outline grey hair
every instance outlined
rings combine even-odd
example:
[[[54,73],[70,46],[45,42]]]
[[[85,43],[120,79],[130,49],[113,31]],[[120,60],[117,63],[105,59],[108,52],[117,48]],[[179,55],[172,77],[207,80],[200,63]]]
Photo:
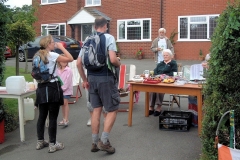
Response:
[[[164,49],[162,52],[162,56],[165,51],[167,53],[171,56],[173,56],[173,54],[170,49]]]
[[[160,28],[158,31],[158,32],[163,31],[165,32],[163,33],[166,33],[166,29],[164,28]]]

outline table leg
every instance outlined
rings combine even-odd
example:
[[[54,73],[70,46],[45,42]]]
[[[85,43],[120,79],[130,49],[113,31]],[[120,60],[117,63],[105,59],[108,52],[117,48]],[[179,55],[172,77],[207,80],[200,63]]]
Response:
[[[133,84],[130,88],[129,104],[128,121],[128,125],[129,127],[132,126],[132,117],[133,103],[134,96],[133,91]]]
[[[198,134],[201,135],[202,125],[202,94],[200,90],[199,93],[197,97],[197,101],[198,105],[197,103],[198,107]]]
[[[20,134],[20,139],[22,142],[25,141],[24,125],[24,118],[23,107],[24,107],[23,103],[23,99],[20,97],[18,97],[18,104],[19,108],[18,106],[19,110],[19,120]]]
[[[149,117],[149,92],[145,92],[145,117]]]

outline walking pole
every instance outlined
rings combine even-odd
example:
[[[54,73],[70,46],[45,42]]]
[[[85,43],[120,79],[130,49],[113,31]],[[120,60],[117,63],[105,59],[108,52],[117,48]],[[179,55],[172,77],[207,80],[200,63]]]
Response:
[[[235,145],[235,136],[234,121],[234,110],[231,110],[230,113],[230,148],[236,148],[234,147]]]

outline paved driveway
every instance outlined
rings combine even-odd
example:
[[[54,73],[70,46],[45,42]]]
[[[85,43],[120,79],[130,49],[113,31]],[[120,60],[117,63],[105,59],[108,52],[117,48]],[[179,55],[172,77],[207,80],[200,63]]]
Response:
[[[110,140],[112,144],[116,149],[116,154],[110,155],[100,151],[96,153],[90,152],[91,144],[91,128],[86,125],[89,115],[86,106],[85,92],[81,89],[83,97],[79,99],[77,103],[70,105],[70,125],[66,128],[58,127],[57,140],[65,143],[65,149],[51,154],[47,152],[47,148],[40,150],[35,150],[36,140],[37,140],[36,125],[38,114],[37,109],[34,121],[27,121],[25,128],[25,133],[26,141],[22,143],[20,140],[19,129],[5,135],[5,142],[0,145],[0,160],[33,160],[31,159],[40,160],[46,159],[57,160],[136,160],[194,160],[199,159],[201,152],[201,144],[197,129],[192,127],[189,132],[180,132],[159,130],[159,121],[158,117],[144,117],[144,93],[140,93],[140,99],[138,103],[134,105],[133,114],[133,123],[132,127],[127,127],[128,113],[124,112],[119,112],[114,126],[110,135]],[[146,69],[152,70],[155,66],[155,64],[152,60],[146,59],[141,60],[129,59],[131,60],[122,59],[122,63],[127,64],[128,68],[130,64],[135,64],[137,69],[137,74],[141,73]],[[181,99],[182,110],[187,110],[187,99]],[[199,61],[177,61],[183,64],[188,64],[199,63]],[[15,58],[11,58],[5,63],[11,63]],[[128,105],[121,104],[121,108],[127,108]],[[174,110],[179,110],[175,103]],[[165,99],[168,100],[169,96],[165,94]],[[103,119],[101,120],[101,132],[102,130]],[[60,121],[61,117],[61,111],[58,118]],[[162,108],[167,110],[167,105]],[[46,129],[46,140],[47,138],[47,127]],[[21,68],[24,63],[20,63]],[[128,101],[128,97],[124,99]],[[28,63],[31,67],[31,62]]]

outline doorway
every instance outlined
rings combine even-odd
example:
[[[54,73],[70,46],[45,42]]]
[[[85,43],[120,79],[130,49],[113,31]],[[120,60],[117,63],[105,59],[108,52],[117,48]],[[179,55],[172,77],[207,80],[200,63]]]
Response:
[[[86,37],[92,34],[93,30],[93,25],[91,24],[85,24],[83,25],[82,26],[82,41],[85,41]]]

